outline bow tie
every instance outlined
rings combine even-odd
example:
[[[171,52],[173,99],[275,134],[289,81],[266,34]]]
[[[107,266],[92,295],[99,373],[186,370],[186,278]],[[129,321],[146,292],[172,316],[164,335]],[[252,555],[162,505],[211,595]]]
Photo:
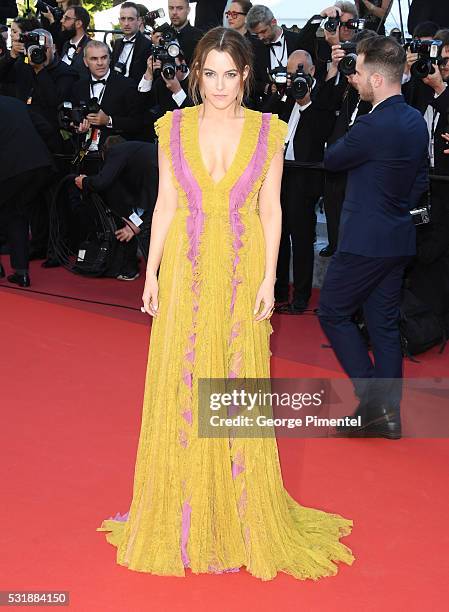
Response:
[[[102,84],[105,85],[106,83],[106,79],[96,80],[91,79],[91,85],[94,86],[98,84]]]
[[[67,50],[71,49],[71,48],[75,50],[76,52],[77,48],[77,45],[73,44],[74,43],[69,43],[67,46]]]
[[[127,44],[134,44],[135,42],[135,38],[131,39],[128,40],[124,39],[122,41],[124,45]]]
[[[270,43],[269,46],[271,47],[275,47],[277,46],[282,47],[282,42],[280,41],[276,41],[278,42]]]

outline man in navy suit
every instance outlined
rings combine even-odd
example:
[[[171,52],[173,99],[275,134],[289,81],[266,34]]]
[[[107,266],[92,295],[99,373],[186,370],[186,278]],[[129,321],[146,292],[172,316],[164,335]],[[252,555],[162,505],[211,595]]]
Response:
[[[346,435],[395,438],[402,437],[399,407],[402,391],[402,355],[398,323],[400,298],[404,269],[416,252],[416,233],[410,210],[428,187],[428,131],[420,113],[406,104],[401,94],[401,82],[406,58],[405,51],[393,39],[374,36],[359,43],[355,83],[362,99],[374,105],[372,112],[357,119],[351,131],[328,149],[324,161],[325,169],[334,172],[348,171],[348,183],[342,212],[338,248],[330,263],[320,299],[319,314],[320,322],[343,368],[353,381],[360,404],[356,414],[361,417],[361,427],[344,428]],[[371,359],[365,342],[352,318],[359,307],[363,310],[373,349],[374,363]]]

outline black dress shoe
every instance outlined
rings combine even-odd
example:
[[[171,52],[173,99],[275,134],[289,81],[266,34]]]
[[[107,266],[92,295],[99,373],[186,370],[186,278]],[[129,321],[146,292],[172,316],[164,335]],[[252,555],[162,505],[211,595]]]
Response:
[[[13,274],[8,276],[7,279],[10,282],[18,285],[21,287],[28,287],[31,285],[30,280],[29,274],[28,273],[22,274],[15,273]]]
[[[359,406],[358,410],[355,414],[347,418],[355,418],[359,417],[360,424],[347,426],[336,426],[336,432],[339,437],[376,438],[399,439],[402,437],[402,432],[400,418],[397,412],[384,406],[374,412],[372,411],[366,413],[364,408]]]
[[[335,249],[334,249],[328,245],[328,246],[325,247],[319,252],[319,256],[324,257],[330,257],[334,255],[335,251]]]
[[[5,276],[5,271],[1,263],[0,266],[0,278],[4,278]]]
[[[274,311],[279,314],[291,314],[291,307],[287,300],[283,302],[276,302],[275,306]]]
[[[292,303],[291,306],[291,310],[292,314],[300,314],[305,312],[308,308],[308,301],[304,299],[300,298],[296,298]]]
[[[53,268],[60,267],[61,264],[60,263],[56,258],[50,258],[52,257],[48,258],[41,264],[41,267],[46,268]]]

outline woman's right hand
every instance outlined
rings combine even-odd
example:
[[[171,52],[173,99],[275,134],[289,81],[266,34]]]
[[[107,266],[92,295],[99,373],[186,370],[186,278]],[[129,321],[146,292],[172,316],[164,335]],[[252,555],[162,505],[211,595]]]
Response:
[[[142,298],[144,311],[148,314],[154,317],[158,316],[158,281],[156,275],[152,274],[147,274],[146,279],[144,290]]]

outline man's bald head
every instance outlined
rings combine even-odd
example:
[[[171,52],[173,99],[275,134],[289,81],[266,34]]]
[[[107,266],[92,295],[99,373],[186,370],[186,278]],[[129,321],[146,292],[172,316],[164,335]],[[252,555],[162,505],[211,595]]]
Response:
[[[314,74],[315,69],[311,55],[305,50],[296,50],[289,56],[287,66],[287,71],[290,73],[294,73],[297,71],[298,65],[303,65],[304,71],[305,72],[312,75]]]

